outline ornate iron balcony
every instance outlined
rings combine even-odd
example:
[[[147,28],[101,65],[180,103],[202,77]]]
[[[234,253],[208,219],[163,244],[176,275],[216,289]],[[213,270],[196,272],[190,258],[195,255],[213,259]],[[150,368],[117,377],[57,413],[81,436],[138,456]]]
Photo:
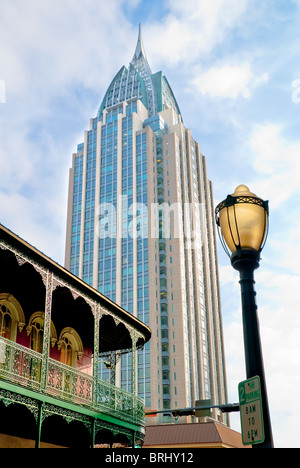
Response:
[[[48,358],[46,363],[47,373],[46,384],[43,383],[42,374],[43,359],[41,354],[31,350],[21,345],[1,337],[0,340],[0,378],[14,384],[20,385],[39,393],[43,393],[65,401],[80,405],[85,405],[97,412],[105,413],[123,420],[144,425],[144,404],[143,400],[131,393],[125,391],[108,383],[53,359]]]

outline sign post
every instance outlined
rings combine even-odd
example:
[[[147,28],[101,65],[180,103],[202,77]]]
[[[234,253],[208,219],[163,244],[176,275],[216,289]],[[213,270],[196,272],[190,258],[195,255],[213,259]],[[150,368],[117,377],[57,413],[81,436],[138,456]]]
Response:
[[[260,381],[259,375],[254,377],[240,383],[238,387],[239,393],[239,398],[240,412],[242,435],[243,444],[246,445],[263,443],[265,438],[264,429],[262,405]]]

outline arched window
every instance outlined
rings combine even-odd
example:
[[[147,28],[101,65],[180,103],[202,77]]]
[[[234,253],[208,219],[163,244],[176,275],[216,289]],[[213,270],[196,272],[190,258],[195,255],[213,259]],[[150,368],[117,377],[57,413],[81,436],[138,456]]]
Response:
[[[37,317],[32,321],[31,325],[30,342],[30,348],[35,351],[42,353],[43,347],[44,324],[44,319],[41,317]]]
[[[60,335],[59,340],[57,344],[60,351],[60,361],[63,363],[73,367],[77,367],[77,360],[80,360],[83,354],[83,347],[81,339],[77,332],[72,328],[68,327],[63,329]]]
[[[25,324],[25,317],[21,306],[14,296],[10,294],[6,293],[0,293],[0,336],[4,338],[8,339],[12,341],[16,341],[18,327],[20,332],[21,332]]]
[[[67,365],[72,366],[73,364],[73,354],[74,354],[71,340],[65,335],[61,340],[60,345],[61,343],[61,350],[60,348],[61,353],[60,358],[61,362]]]
[[[38,311],[31,315],[27,328],[26,326],[27,335],[30,336],[30,348],[35,351],[42,353],[43,349],[44,329],[44,312]],[[56,343],[57,339],[56,331],[52,321],[51,320],[50,331],[50,339],[52,347]]]
[[[5,338],[10,339],[11,329],[12,320],[12,316],[10,311],[8,307],[4,304],[0,302],[0,336],[1,336]]]

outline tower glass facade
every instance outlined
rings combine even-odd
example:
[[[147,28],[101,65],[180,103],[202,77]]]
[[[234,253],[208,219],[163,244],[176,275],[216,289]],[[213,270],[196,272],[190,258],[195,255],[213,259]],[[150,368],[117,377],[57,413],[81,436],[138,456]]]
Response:
[[[227,402],[226,382],[213,209],[212,187],[206,173],[205,159],[191,133],[183,124],[180,110],[168,81],[160,72],[153,74],[147,61],[140,30],[135,53],[128,68],[123,66],[112,81],[103,99],[96,117],[91,119],[90,126],[74,155],[70,176],[66,252],[66,267],[129,312],[151,327],[153,337],[137,355],[137,378],[132,380],[132,355],[128,352],[116,365],[114,375],[103,365],[100,376],[106,380],[113,378],[119,386],[136,393],[145,400],[146,407],[153,410],[166,410],[157,418],[151,418],[151,423],[168,422],[171,417],[167,410],[194,406],[196,400],[210,398],[214,405]],[[214,410],[211,417],[226,423],[227,417]]]

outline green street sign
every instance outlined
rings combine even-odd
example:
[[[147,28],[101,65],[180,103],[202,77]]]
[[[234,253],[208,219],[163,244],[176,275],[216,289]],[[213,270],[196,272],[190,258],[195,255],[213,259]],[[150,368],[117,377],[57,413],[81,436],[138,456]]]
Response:
[[[238,384],[239,398],[240,412],[242,435],[243,445],[258,444],[264,442],[265,437],[264,432],[263,414],[262,410],[261,389],[259,375],[242,382]]]

